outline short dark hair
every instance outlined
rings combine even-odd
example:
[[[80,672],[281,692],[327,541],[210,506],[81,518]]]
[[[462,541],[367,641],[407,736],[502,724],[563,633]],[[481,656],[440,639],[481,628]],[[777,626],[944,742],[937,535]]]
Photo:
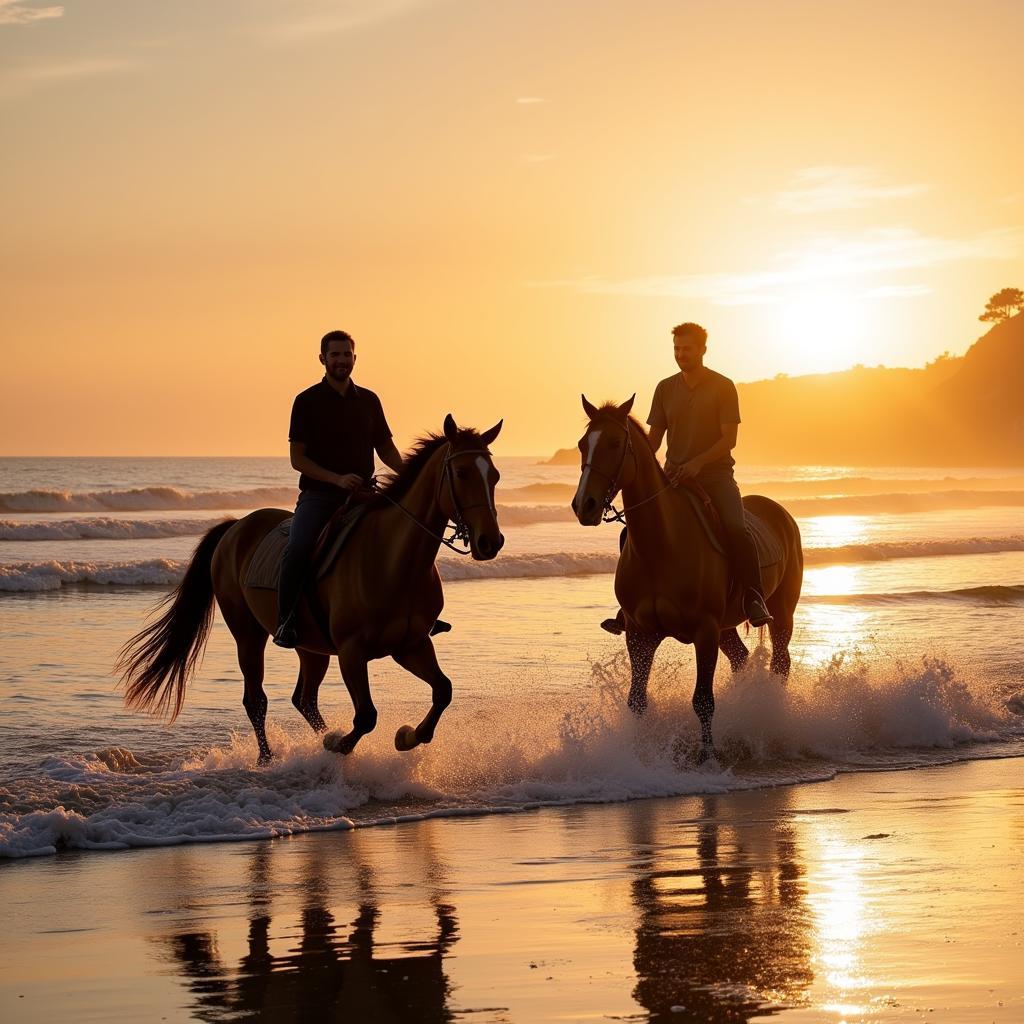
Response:
[[[702,345],[706,346],[707,340],[707,332],[701,325],[691,322],[687,322],[675,326],[672,330],[672,334],[673,338],[688,335],[692,335],[699,339]]]
[[[325,356],[329,347],[332,342],[337,342],[341,343],[345,342],[349,343],[353,351],[355,350],[355,344],[354,340],[347,332],[340,330],[333,330],[323,336],[320,343],[320,352],[322,356]]]

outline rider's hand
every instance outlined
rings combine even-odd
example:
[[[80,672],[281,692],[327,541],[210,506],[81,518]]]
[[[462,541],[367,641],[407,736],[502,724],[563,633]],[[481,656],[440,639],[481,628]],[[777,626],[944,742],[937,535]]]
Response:
[[[691,459],[677,468],[675,472],[674,483],[678,483],[679,481],[696,477],[699,473],[702,467],[696,459]]]
[[[363,486],[363,478],[357,474],[350,473],[337,476],[335,484],[342,489],[350,492],[355,491]]]

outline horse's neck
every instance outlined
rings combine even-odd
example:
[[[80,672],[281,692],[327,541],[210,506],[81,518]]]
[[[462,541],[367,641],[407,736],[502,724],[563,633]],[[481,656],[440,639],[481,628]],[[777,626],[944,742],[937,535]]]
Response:
[[[689,501],[668,486],[668,479],[660,467],[645,435],[630,425],[630,437],[636,460],[636,472],[628,485],[622,488],[622,501],[632,541],[642,548],[647,543],[660,544],[668,531],[675,533],[680,521],[688,516],[696,518]]]
[[[438,500],[444,464],[443,445],[430,459],[400,501],[402,509],[389,505],[382,509],[379,518],[380,527],[386,534],[387,546],[400,557],[400,562],[412,573],[420,564],[433,565],[447,520]]]

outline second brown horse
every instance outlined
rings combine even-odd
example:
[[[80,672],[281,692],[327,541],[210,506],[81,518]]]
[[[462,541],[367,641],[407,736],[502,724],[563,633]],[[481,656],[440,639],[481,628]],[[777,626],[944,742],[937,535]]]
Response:
[[[653,453],[645,430],[630,414],[633,401],[596,408],[583,397],[583,407],[590,420],[579,446],[582,458],[581,478],[571,507],[582,525],[597,526],[620,490],[628,531],[615,574],[615,593],[624,614],[632,677],[628,705],[639,716],[647,709],[647,683],[657,646],[667,637],[695,646],[697,678],[692,703],[700,724],[702,745],[698,760],[705,761],[714,754],[711,724],[714,711],[714,676],[720,648],[735,671],[744,664],[749,654],[735,627],[745,620],[739,589],[730,588],[730,568],[726,558],[712,544],[687,494],[672,486]],[[771,671],[787,677],[791,666],[788,646],[802,583],[803,557],[799,530],[791,515],[773,500],[758,495],[743,498],[745,508],[762,520],[778,541],[782,554],[777,563],[762,569],[766,604],[774,619],[769,627],[772,644]]]

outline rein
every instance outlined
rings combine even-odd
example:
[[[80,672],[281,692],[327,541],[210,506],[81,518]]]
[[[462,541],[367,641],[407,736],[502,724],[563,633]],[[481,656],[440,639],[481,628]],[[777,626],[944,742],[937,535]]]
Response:
[[[602,523],[618,522],[625,524],[625,514],[654,500],[674,485],[670,481],[651,495],[632,505],[617,511],[613,503],[615,495],[620,490],[620,481],[627,454],[633,457],[634,466],[638,466],[637,459],[633,446],[631,433],[627,424],[623,428],[626,435],[626,443],[614,477],[610,477],[591,462],[584,463],[583,469],[589,468],[592,472],[609,480],[609,487],[604,496],[602,512]]]
[[[471,555],[469,528],[462,513],[474,508],[487,506],[496,516],[496,511],[492,501],[461,507],[455,493],[451,463],[457,458],[468,455],[489,455],[486,449],[469,449],[452,453],[449,442],[435,499],[439,500],[442,487],[447,480],[453,511],[451,527],[452,533],[448,537],[436,533],[400,503],[389,496],[374,480],[373,489],[382,497],[435,540],[459,555]],[[450,526],[446,519],[445,531]],[[466,546],[458,547],[459,542]]]

